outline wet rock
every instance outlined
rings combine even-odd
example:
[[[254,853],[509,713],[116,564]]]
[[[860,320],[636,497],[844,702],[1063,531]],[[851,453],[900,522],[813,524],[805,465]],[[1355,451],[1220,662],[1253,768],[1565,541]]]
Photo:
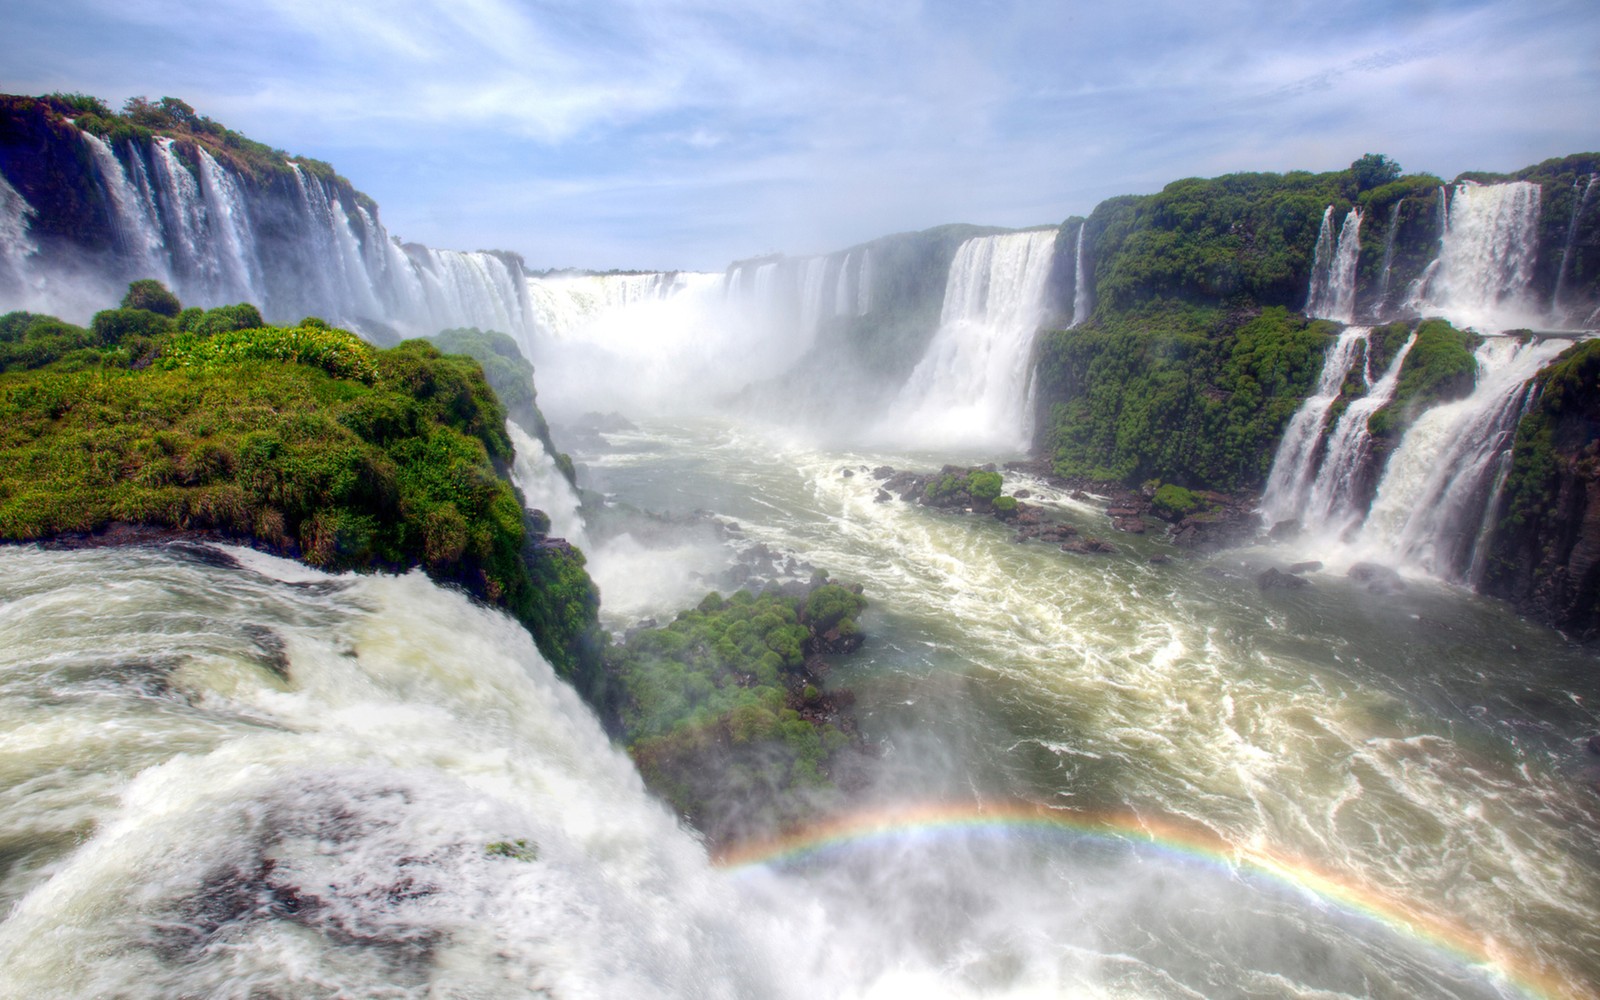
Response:
[[[1291,540],[1298,537],[1302,531],[1302,526],[1298,520],[1289,519],[1274,523],[1269,530],[1269,538],[1275,541]]]
[[[1150,565],[1165,565],[1171,563],[1171,557],[1163,553],[1158,553],[1150,556],[1147,561]]]
[[[842,478],[852,478],[855,474],[854,470],[846,468],[839,471]]]
[[[1143,534],[1148,527],[1140,517],[1132,516],[1130,517],[1118,517],[1113,519],[1113,527],[1117,530],[1132,534]]]
[[[1309,582],[1302,577],[1281,571],[1276,568],[1269,568],[1256,576],[1256,582],[1260,590],[1283,589],[1299,589],[1309,586]]]
[[[1012,495],[1019,500],[1031,498],[1033,494],[1030,490],[1025,488],[1017,490]]]
[[[1390,567],[1378,563],[1358,562],[1351,566],[1347,574],[1353,580],[1365,584],[1368,590],[1380,594],[1394,593],[1405,589],[1405,583],[1397,571]]]
[[[1118,552],[1115,546],[1102,540],[1094,538],[1082,538],[1069,541],[1061,545],[1061,551],[1082,554],[1112,554]]]
[[[1293,574],[1300,574],[1318,571],[1323,568],[1323,562],[1315,560],[1293,563],[1287,568],[1287,572]]]
[[[1600,734],[1595,734],[1590,737],[1586,743],[1586,748],[1591,754],[1600,755]]]
[[[872,477],[878,480],[885,480],[895,475],[895,470],[889,466],[885,465],[874,468],[871,473]]]
[[[890,502],[894,497],[884,489],[879,488],[874,498],[874,502],[881,503]]]

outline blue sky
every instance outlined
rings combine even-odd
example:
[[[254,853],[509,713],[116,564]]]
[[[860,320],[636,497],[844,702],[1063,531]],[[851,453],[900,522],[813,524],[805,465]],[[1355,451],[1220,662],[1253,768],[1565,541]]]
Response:
[[[1336,169],[1369,151],[1448,177],[1466,170],[1508,170],[1567,153],[1600,149],[1600,4],[1592,0],[1325,2],[1135,2],[610,0],[207,0],[7,0],[0,37],[0,87],[9,92],[86,91],[118,104],[131,95],[183,97],[198,110],[267,144],[327,160],[378,201],[391,232],[439,247],[517,249],[532,266],[719,269],[732,259],[773,251],[803,253],[836,249],[886,233],[958,221],[1015,226],[1061,221],[1114,194],[1151,192],[1173,179],[1243,170]]]

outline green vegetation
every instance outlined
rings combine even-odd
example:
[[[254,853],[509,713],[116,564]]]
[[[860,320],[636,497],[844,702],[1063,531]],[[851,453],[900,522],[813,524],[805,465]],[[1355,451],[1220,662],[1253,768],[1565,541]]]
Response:
[[[1099,316],[1087,325],[1043,335],[1038,370],[1041,397],[1051,405],[1046,445],[1058,474],[1135,483],[1151,478],[1223,489],[1252,488],[1265,481],[1276,443],[1292,414],[1316,380],[1335,324],[1306,320],[1281,308],[1227,314],[1216,308],[1154,302],[1138,312]]]
[[[1158,515],[1174,521],[1204,508],[1206,504],[1202,498],[1190,490],[1171,484],[1164,484],[1156,489],[1152,502],[1152,509]]]
[[[597,597],[575,550],[539,545],[513,487],[497,472],[511,456],[502,410],[476,363],[414,340],[380,352],[353,335],[311,319],[296,327],[232,328],[260,317],[250,305],[167,315],[133,307],[102,312],[87,331],[51,318],[14,313],[0,318],[0,537],[14,541],[98,531],[119,522],[189,530],[203,529],[242,539],[327,569],[405,569],[413,565],[505,608],[525,623],[557,670],[568,677],[598,673]]]
[[[1539,401],[1518,423],[1511,467],[1503,488],[1504,504],[1501,531],[1510,534],[1533,526],[1536,537],[1549,537],[1558,516],[1559,482],[1564,461],[1562,454],[1574,454],[1593,444],[1593,432],[1586,425],[1600,386],[1600,340],[1589,340],[1571,347],[1540,372],[1535,381]],[[1586,456],[1592,474],[1594,457]]]
[[[507,334],[475,328],[455,328],[442,331],[429,338],[443,353],[465,355],[479,362],[490,385],[505,408],[509,417],[530,434],[539,439],[569,482],[576,487],[576,477],[570,456],[557,451],[551,438],[548,425],[537,405],[534,384],[535,369],[523,356],[515,340]]]
[[[608,672],[616,679],[615,711],[630,751],[647,783],[674,804],[695,826],[715,838],[731,831],[746,814],[759,814],[760,822],[781,825],[804,818],[810,798],[831,793],[831,767],[850,739],[833,721],[833,706],[806,669],[807,653],[831,648],[859,632],[855,620],[867,603],[854,590],[820,581],[805,597],[741,591],[726,599],[715,593],[665,627],[635,631],[608,653]]]
[[[1416,339],[1401,368],[1394,396],[1388,405],[1372,414],[1368,421],[1369,431],[1376,437],[1397,439],[1423,411],[1436,404],[1462,398],[1471,393],[1475,383],[1477,364],[1473,353],[1482,338],[1471,332],[1457,330],[1446,321],[1434,319],[1423,322],[1416,328]],[[1397,332],[1393,326],[1384,329],[1387,341],[1392,342]]]
[[[538,861],[539,855],[538,846],[523,838],[519,838],[513,841],[499,841],[488,844],[485,849],[485,853],[491,857],[498,857],[525,862]]]
[[[121,303],[122,308],[148,311],[175,318],[183,310],[179,298],[158,281],[151,279],[140,279],[130,284],[128,290]]]
[[[922,502],[931,506],[962,506],[973,504],[979,507],[989,506],[1002,494],[1003,478],[998,472],[975,468],[965,469],[946,465],[937,476],[930,477],[923,489]]]

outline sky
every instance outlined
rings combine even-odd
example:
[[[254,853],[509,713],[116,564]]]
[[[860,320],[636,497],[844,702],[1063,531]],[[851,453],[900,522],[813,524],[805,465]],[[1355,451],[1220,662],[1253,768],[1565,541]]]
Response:
[[[202,113],[271,146],[328,161],[376,200],[391,233],[440,248],[517,250],[532,267],[721,270],[729,261],[765,253],[831,252],[881,235],[953,222],[1024,227],[1086,214],[1104,197],[1153,192],[1174,179],[1242,171],[1337,170],[1368,151],[1447,178],[1469,170],[1512,170],[1555,156],[1600,149],[1600,3],[1595,0],[1330,0],[1322,3],[1171,0],[765,0],[5,0],[0,17],[0,90],[10,93],[84,92],[118,106],[131,95],[180,97]]]

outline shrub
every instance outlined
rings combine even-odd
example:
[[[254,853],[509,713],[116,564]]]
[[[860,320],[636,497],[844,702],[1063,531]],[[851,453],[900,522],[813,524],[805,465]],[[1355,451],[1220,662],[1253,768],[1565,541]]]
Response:
[[[131,283],[121,303],[121,308],[144,310],[169,317],[177,317],[183,309],[181,303],[176,295],[155,279],[141,279]]]
[[[1171,484],[1165,484],[1156,489],[1151,508],[1159,515],[1175,520],[1191,514],[1205,506],[1205,502],[1190,490]]]

